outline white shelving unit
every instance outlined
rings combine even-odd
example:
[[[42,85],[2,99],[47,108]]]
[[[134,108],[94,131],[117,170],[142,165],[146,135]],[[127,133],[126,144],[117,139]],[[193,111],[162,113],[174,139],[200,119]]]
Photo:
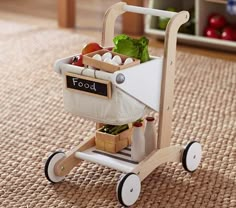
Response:
[[[194,7],[195,11],[195,35],[191,35],[182,33],[178,33],[178,42],[199,46],[211,48],[221,50],[227,51],[236,52],[236,41],[229,41],[218,39],[208,38],[204,36],[204,30],[207,25],[207,21],[208,17],[211,13],[216,12],[222,14],[226,17],[227,21],[231,23],[236,22],[236,15],[231,15],[227,13],[226,8],[226,0],[178,0],[174,1],[168,0],[150,0],[149,5],[150,8],[161,9],[163,10],[169,7],[174,7],[178,10],[188,10]],[[165,31],[157,29],[158,18],[151,16],[147,16],[145,20],[145,33],[156,36],[160,39],[164,39],[165,35]]]

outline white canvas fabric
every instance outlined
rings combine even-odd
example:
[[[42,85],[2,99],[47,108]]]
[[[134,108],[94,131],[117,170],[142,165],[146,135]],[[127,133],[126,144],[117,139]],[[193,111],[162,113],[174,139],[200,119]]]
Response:
[[[63,93],[65,110],[75,115],[86,118],[93,121],[103,123],[117,125],[133,122],[138,119],[144,116],[148,111],[148,107],[144,104],[127,94],[118,88],[114,85],[112,85],[112,98],[110,99],[103,98],[87,94],[82,93],[72,90],[66,88],[64,83]],[[65,72],[70,72],[75,73],[75,71],[68,70],[68,69],[62,69],[63,80],[65,81],[64,76]],[[106,78],[110,78],[107,75]]]

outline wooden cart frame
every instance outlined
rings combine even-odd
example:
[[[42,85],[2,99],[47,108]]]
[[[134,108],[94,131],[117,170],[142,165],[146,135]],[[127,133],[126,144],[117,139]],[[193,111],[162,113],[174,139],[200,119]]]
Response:
[[[182,11],[178,13],[141,7],[131,6],[127,5],[126,3],[120,2],[108,9],[105,15],[103,27],[102,40],[102,46],[111,46],[113,43],[115,21],[117,17],[125,12],[132,12],[142,14],[158,16],[163,16],[171,19],[170,20],[167,26],[165,36],[164,51],[162,75],[161,92],[159,116],[159,125],[158,132],[157,149],[156,149],[142,161],[136,165],[129,168],[114,168],[127,173],[134,173],[139,177],[140,181],[144,180],[147,176],[161,164],[167,162],[183,162],[185,169],[191,172],[194,171],[200,162],[201,156],[201,147],[197,146],[197,153],[193,153],[191,156],[193,161],[197,157],[197,163],[193,169],[187,167],[186,160],[188,150],[194,142],[192,142],[186,147],[179,145],[170,146],[171,136],[172,111],[173,107],[175,70],[175,65],[177,33],[180,26],[188,21],[189,17],[189,13],[186,11]],[[57,177],[65,177],[72,169],[80,164],[83,160],[80,153],[81,153],[95,146],[95,133],[76,147],[68,152],[54,164],[54,172]],[[110,167],[114,167],[104,162],[96,162]]]

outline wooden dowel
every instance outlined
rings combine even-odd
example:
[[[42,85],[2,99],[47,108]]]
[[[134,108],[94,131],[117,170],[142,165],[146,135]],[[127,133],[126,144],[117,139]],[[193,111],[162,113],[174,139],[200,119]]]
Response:
[[[61,27],[67,28],[71,28],[75,27],[75,20],[76,8],[76,4],[75,0],[57,0],[58,6],[57,4],[58,10],[58,26]]]
[[[133,13],[127,12],[122,15],[122,33],[126,34],[135,35],[142,35],[144,32],[144,15],[140,14]],[[140,6],[142,7],[143,5],[143,0],[124,0],[122,1],[126,3],[129,5]]]

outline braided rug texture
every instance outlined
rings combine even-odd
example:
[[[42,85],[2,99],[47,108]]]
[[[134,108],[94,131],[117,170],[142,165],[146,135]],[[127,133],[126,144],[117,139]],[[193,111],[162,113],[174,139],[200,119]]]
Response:
[[[13,27],[14,23],[0,21],[0,88],[0,208],[17,208],[21,207],[30,208],[45,208],[122,207],[116,199],[115,192],[116,185],[121,173],[111,169],[87,162],[82,162],[79,167],[73,169],[63,182],[53,185],[44,178],[43,163],[52,152],[60,149],[67,151],[77,145],[89,135],[95,131],[95,123],[66,113],[63,108],[62,89],[62,80],[52,69],[53,62],[59,58],[78,53],[86,42],[99,41],[96,37],[89,37],[77,34],[72,31],[42,28],[24,25]],[[236,66],[236,62],[214,59],[197,55],[178,52],[177,57],[173,119],[172,145],[177,144],[184,145],[193,139],[199,141],[203,147],[203,157],[199,169],[192,174],[185,171],[181,164],[171,163],[161,165],[142,182],[142,191],[139,199],[133,207],[183,207],[187,208],[191,207],[236,208]],[[150,54],[155,55],[159,54],[160,50],[152,48]]]

